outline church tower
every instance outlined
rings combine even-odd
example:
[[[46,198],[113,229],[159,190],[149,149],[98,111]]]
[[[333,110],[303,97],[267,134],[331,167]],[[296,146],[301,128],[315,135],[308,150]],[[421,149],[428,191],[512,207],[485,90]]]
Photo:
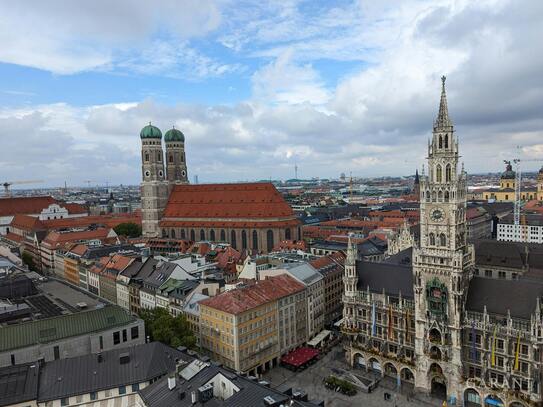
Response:
[[[347,254],[345,262],[344,277],[344,292],[347,296],[351,295],[355,295],[357,291],[357,287],[358,279],[356,268],[356,263],[358,252],[357,246],[353,243],[351,234],[349,234],[348,241]]]
[[[433,127],[432,139],[428,146],[428,174],[424,175],[424,168],[420,181],[420,242],[414,247],[413,256],[416,331],[415,348],[417,363],[415,386],[420,390],[430,392],[441,393],[449,399],[461,400],[462,394],[460,383],[462,372],[461,354],[462,350],[461,323],[464,302],[474,258],[472,246],[466,243],[466,212],[467,176],[464,170],[458,168],[459,158],[458,142],[448,111],[445,87],[445,77],[442,77],[442,86],[439,112]]]
[[[144,237],[159,237],[160,233],[159,227],[159,223],[168,198],[168,184],[165,180],[164,163],[162,144],[162,132],[150,123],[141,130],[140,135],[142,143],[142,173],[141,194],[142,216],[142,233]]]
[[[185,138],[183,133],[174,127],[165,133],[164,139],[166,147],[166,172],[170,192],[174,184],[184,184],[188,183],[187,167],[185,157],[185,149],[184,144]]]

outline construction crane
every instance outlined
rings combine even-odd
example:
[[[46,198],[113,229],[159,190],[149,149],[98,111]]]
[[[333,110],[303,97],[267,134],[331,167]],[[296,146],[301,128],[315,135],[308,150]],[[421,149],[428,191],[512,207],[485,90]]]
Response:
[[[30,184],[38,184],[44,182],[43,180],[22,180],[24,181],[18,180],[20,181],[6,181],[1,184],[4,188],[4,196],[7,197],[11,196],[11,188],[9,188],[13,185]]]

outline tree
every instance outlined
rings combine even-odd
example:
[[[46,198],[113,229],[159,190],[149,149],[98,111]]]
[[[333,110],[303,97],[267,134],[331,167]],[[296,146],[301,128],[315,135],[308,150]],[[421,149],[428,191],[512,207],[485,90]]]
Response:
[[[114,230],[118,236],[126,236],[132,238],[140,237],[142,232],[142,230],[141,226],[131,222],[127,222],[119,224],[115,228],[114,226]]]
[[[179,315],[174,317],[164,308],[158,307],[151,310],[142,310],[139,315],[145,322],[146,333],[152,341],[159,341],[173,347],[184,346],[188,348],[194,349],[196,344],[196,339],[184,315]]]
[[[28,266],[29,270],[34,271],[36,271],[36,269],[33,258],[31,254],[25,251],[22,254],[21,258],[24,264]]]

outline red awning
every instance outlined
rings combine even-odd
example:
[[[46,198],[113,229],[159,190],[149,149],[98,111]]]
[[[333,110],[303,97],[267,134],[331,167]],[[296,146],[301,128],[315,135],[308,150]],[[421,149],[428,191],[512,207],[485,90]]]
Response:
[[[301,366],[318,356],[320,352],[316,349],[307,347],[302,347],[291,352],[285,355],[281,358],[281,362],[292,366],[297,367]]]

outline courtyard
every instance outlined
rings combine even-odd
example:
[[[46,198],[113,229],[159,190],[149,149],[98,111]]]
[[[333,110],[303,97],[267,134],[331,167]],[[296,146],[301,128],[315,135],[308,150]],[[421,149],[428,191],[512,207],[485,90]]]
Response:
[[[306,391],[310,400],[324,400],[327,407],[339,407],[362,406],[366,407],[389,406],[406,406],[410,407],[421,406],[442,406],[443,401],[420,394],[414,394],[412,386],[405,384],[401,389],[397,389],[396,381],[387,377],[383,378],[376,374],[359,369],[352,369],[344,359],[344,353],[340,346],[336,346],[318,361],[302,371],[294,372],[283,367],[279,366],[263,374],[263,379],[271,383],[272,387],[282,390],[290,388]],[[351,397],[328,389],[323,385],[323,380],[331,375],[341,376],[347,372],[350,372],[361,378],[374,379],[380,380],[377,386],[371,393],[365,393],[359,390],[356,395]],[[389,399],[385,401],[385,393],[390,395]]]

